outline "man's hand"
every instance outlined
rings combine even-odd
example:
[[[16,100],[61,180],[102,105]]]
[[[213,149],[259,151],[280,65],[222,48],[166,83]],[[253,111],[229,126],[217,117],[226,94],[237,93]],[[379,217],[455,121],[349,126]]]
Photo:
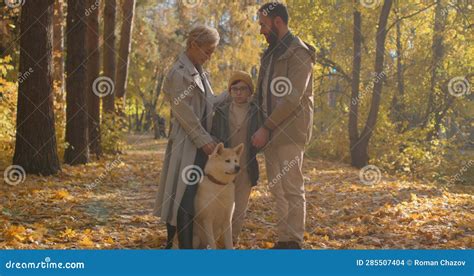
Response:
[[[209,143],[203,146],[202,149],[208,156],[212,154],[217,145],[215,142],[210,142],[212,143]]]
[[[259,149],[265,146],[267,143],[269,139],[269,130],[263,127],[260,127],[255,133],[252,137],[252,145],[257,148]]]

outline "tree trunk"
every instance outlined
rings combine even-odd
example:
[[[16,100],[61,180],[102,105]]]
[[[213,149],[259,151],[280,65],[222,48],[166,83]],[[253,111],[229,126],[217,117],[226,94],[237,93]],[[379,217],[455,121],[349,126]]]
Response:
[[[115,34],[116,14],[116,0],[105,0],[104,19],[104,41],[103,56],[104,76],[110,78],[115,85],[116,66],[115,53],[115,44],[116,38]],[[103,111],[107,113],[114,113],[114,104],[115,92],[114,92],[110,93],[103,98]]]
[[[153,127],[154,139],[159,139],[160,137],[160,128],[159,124],[160,120],[160,116],[158,114],[154,113],[153,116]]]
[[[164,81],[165,76],[163,72],[161,72],[158,77],[157,80],[158,78],[157,84],[153,101],[153,104],[155,107],[156,108],[158,100],[161,94],[162,88]]]
[[[26,173],[49,175],[57,173],[60,167],[57,151],[53,106],[52,69],[53,10],[53,0],[44,0],[42,1],[26,1],[22,8],[21,14],[20,59],[20,72],[23,77],[19,84],[16,140],[13,164],[23,167]]]
[[[368,116],[365,126],[357,142],[351,148],[352,165],[359,168],[367,165],[369,161],[368,149],[369,143],[371,137],[377,121],[378,112],[379,110],[383,85],[383,80],[385,77],[385,73],[383,72],[385,48],[385,44],[387,32],[386,27],[392,4],[392,0],[385,0],[382,9],[379,19],[377,32],[376,35],[376,55],[374,69],[376,76],[374,81],[374,85],[372,99]]]
[[[434,110],[435,110],[435,106],[436,90],[435,92],[436,85],[439,80],[439,72],[443,62],[444,54],[444,33],[446,25],[448,11],[443,4],[443,0],[438,0],[435,9],[435,13],[433,31],[432,54],[430,87],[427,106],[423,122],[422,123],[422,127],[426,127],[428,125]]]
[[[353,53],[353,61],[352,80],[351,97],[349,117],[349,128],[350,148],[352,161],[352,165],[358,167],[365,162],[359,159],[360,154],[356,151],[359,138],[358,123],[359,90],[360,82],[361,54],[362,37],[361,28],[361,13],[355,8],[353,16],[354,25],[353,30],[353,42],[354,46]]]
[[[145,118],[143,130],[147,133],[152,125],[152,106],[150,103],[146,103],[144,104],[145,112]]]
[[[53,75],[53,79],[56,84],[59,88],[59,92],[61,95],[64,91],[64,60],[63,56],[64,50],[64,15],[63,11],[64,1],[62,0],[57,0],[54,4],[54,15],[53,20],[54,24],[53,31],[53,62],[54,66]]]
[[[67,74],[66,85],[67,94],[66,95],[66,141],[68,145],[65,152],[65,162],[70,165],[83,164],[88,162],[89,153],[88,152],[88,126],[86,96],[86,67],[84,61],[86,58],[86,41],[85,4],[84,0],[68,0],[67,28],[67,47],[66,70]]]
[[[126,91],[127,85],[128,69],[129,65],[129,56],[131,48],[131,35],[133,27],[134,14],[135,6],[135,0],[123,0],[123,4],[122,8],[123,12],[123,21],[121,29],[120,44],[118,62],[117,72],[116,79],[116,96],[119,98],[125,98]]]
[[[94,9],[90,9],[87,19],[87,83],[88,123],[88,136],[90,153],[95,154],[98,159],[102,154],[101,142],[100,125],[100,97],[94,93],[94,81],[99,77],[100,71],[100,61],[99,38],[99,8],[96,2],[98,0],[88,0],[88,7],[95,7]]]
[[[403,62],[401,36],[402,36],[401,27],[401,21],[399,21],[399,11],[400,13],[399,4],[399,0],[396,0],[396,5],[397,15],[396,20],[398,21],[396,24],[396,35],[397,69],[397,90],[398,94],[395,94],[392,101],[392,117],[393,121],[397,124],[397,128],[400,133],[402,130],[404,118],[403,117],[405,107],[404,106],[404,87]]]
[[[139,115],[138,106],[138,102],[135,98],[135,131],[138,132],[138,125]]]
[[[132,119],[132,115],[130,111],[127,116],[128,118],[128,132],[130,133],[132,132],[133,124]],[[126,100],[125,102],[127,107],[128,104],[128,109],[131,110],[131,106],[132,106],[131,100]]]
[[[142,110],[142,111],[137,122],[137,132],[142,132],[144,128],[143,125],[143,119],[145,115],[145,110]]]

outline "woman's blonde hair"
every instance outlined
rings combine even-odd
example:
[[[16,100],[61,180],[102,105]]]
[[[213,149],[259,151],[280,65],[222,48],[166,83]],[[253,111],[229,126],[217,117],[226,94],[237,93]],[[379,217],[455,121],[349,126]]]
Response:
[[[186,47],[188,48],[190,47],[192,42],[195,42],[200,46],[208,44],[218,44],[220,40],[220,36],[218,32],[215,28],[204,26],[198,26],[193,28],[189,34],[187,39],[187,43]]]

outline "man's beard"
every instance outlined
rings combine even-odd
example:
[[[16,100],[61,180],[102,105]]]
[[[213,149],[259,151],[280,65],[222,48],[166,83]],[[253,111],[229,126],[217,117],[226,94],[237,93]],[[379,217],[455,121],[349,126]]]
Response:
[[[271,47],[275,46],[278,42],[278,30],[272,22],[271,31],[269,34],[268,39],[269,46]]]

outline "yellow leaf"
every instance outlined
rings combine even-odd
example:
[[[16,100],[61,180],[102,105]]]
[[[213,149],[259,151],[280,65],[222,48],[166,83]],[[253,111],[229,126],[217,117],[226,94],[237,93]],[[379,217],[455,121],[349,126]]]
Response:
[[[107,237],[105,240],[105,243],[109,244],[113,244],[114,242],[114,241],[111,237]]]
[[[60,237],[65,238],[69,238],[67,239],[74,238],[76,236],[76,232],[73,230],[69,228],[66,228],[66,230],[62,231],[60,235]]]
[[[414,220],[416,220],[420,218],[422,216],[419,214],[413,213],[415,214],[411,214],[410,217]]]
[[[11,225],[6,231],[5,235],[8,240],[14,240],[22,242],[23,241],[27,238],[25,237],[26,231],[26,230],[23,226],[19,226]]]
[[[88,247],[92,247],[94,246],[94,242],[87,236],[85,236],[79,243],[80,246]]]
[[[274,243],[270,242],[263,242],[262,244],[262,248],[272,248],[274,245]]]
[[[68,191],[63,189],[56,191],[53,198],[61,200],[66,199],[72,198],[71,197]]]

